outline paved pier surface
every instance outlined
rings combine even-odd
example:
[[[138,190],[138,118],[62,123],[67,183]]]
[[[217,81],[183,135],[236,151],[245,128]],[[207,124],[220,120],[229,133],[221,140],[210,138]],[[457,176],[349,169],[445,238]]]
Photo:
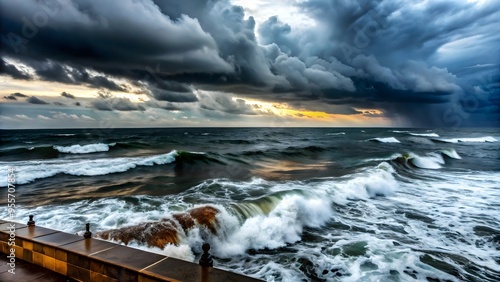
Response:
[[[29,263],[22,260],[16,260],[15,269],[15,274],[9,273],[10,266],[7,265],[8,261],[5,254],[0,254],[0,281],[5,282],[66,282],[71,281],[65,276],[60,274],[49,270],[44,268],[40,266]]]
[[[211,267],[202,267],[197,264],[169,257],[132,248],[106,241],[74,235],[38,226],[33,226],[0,220],[0,255],[6,259],[12,247],[8,245],[9,239],[13,236],[11,230],[15,228],[15,241],[16,269],[28,277],[34,277],[33,281],[44,281],[42,277],[56,277],[48,281],[84,281],[115,282],[121,281],[140,282],[184,281],[189,282],[256,282],[261,280]],[[1,263],[0,274],[22,277],[6,273],[5,264]],[[0,277],[0,281],[31,281],[22,279],[4,280]],[[32,267],[34,265],[39,268]]]

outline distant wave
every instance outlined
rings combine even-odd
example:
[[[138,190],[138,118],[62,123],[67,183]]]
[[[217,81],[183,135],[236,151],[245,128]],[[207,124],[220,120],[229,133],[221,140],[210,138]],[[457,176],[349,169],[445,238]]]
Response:
[[[105,144],[101,143],[84,145],[60,146],[43,146],[19,147],[10,149],[0,150],[1,154],[6,156],[10,155],[14,155],[29,154],[31,159],[36,159],[57,158],[59,154],[89,154],[93,153],[106,152],[112,149],[136,149],[147,148],[151,146],[147,143],[137,142],[126,142],[124,143],[115,143]]]
[[[441,137],[438,134],[434,133],[413,133],[409,131],[401,131],[395,130],[391,132],[403,134],[408,134],[413,136],[430,137]]]
[[[408,134],[415,136],[430,137],[439,137],[439,135],[435,133],[411,133],[411,132]]]
[[[402,143],[399,140],[393,137],[388,137],[386,138],[374,138],[367,140],[370,141],[374,141],[384,143]]]
[[[35,180],[54,176],[61,173],[64,174],[79,176],[94,176],[125,172],[138,166],[150,166],[168,164],[174,162],[178,152],[174,150],[169,153],[160,155],[126,158],[125,157],[81,160],[77,161],[71,160],[24,161],[8,163],[9,165],[14,166],[18,169],[16,177],[17,184],[26,184]],[[7,186],[7,177],[0,180],[0,186]],[[0,165],[0,169],[7,170],[7,166]]]
[[[330,136],[345,135],[345,132],[339,132],[335,133],[327,133],[324,135]]]
[[[77,134],[53,134],[52,136],[63,137],[67,137],[74,136]]]
[[[62,153],[77,154],[86,154],[100,152],[105,152],[109,151],[111,145],[115,147],[116,143],[108,144],[99,143],[97,144],[80,145],[64,146],[53,146],[53,148]]]
[[[498,140],[491,136],[487,136],[485,137],[466,138],[462,138],[442,139],[433,139],[434,141],[450,143],[457,143],[461,142],[466,143],[478,143],[493,142],[497,142]]]

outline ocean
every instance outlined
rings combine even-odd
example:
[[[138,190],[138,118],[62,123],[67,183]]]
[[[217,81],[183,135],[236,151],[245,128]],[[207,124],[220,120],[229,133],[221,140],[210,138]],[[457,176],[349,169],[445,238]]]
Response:
[[[29,214],[34,214],[37,225],[83,235],[85,223],[89,222],[95,235],[143,249],[195,262],[199,259],[203,241],[211,244],[216,267],[271,281],[498,281],[500,271],[500,128],[446,130],[440,129],[349,128],[186,128],[164,129],[85,129],[1,131],[0,162],[0,218],[7,218],[7,171],[12,167],[15,171],[16,221],[27,222]],[[175,242],[171,244],[158,242],[166,228]]]

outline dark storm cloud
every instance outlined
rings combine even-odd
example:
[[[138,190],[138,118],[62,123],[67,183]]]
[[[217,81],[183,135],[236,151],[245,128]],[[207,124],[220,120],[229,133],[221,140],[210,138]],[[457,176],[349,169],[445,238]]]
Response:
[[[307,0],[297,2],[298,8],[315,22],[315,27],[294,30],[291,23],[282,22],[278,14],[257,26],[254,18],[227,0],[157,1],[123,1],[118,5],[105,1],[62,1],[20,1],[10,2],[0,0],[2,11],[1,32],[4,49],[2,56],[12,58],[32,67],[40,79],[150,95],[153,100],[174,103],[189,102],[182,108],[189,110],[199,108],[212,112],[243,114],[256,113],[241,100],[224,99],[224,94],[194,95],[194,89],[227,92],[272,102],[285,102],[331,113],[378,115],[371,112],[358,112],[352,108],[382,108],[385,117],[398,116],[417,126],[455,126],[456,115],[460,115],[464,124],[485,124],[488,120],[499,121],[497,91],[486,82],[474,82],[473,75],[461,70],[480,64],[497,66],[483,71],[481,75],[498,74],[500,36],[495,32],[500,14],[500,1],[486,1],[482,4],[446,0],[417,3],[410,1],[393,1]],[[142,110],[130,101],[107,97],[93,101],[93,107],[102,110]],[[2,60],[0,72],[19,79],[32,79],[25,71]],[[48,18],[43,24],[34,22],[33,14],[44,10]],[[111,78],[124,78],[140,90],[132,90],[126,85],[119,85]],[[463,101],[474,99],[473,108]],[[460,110],[449,113],[449,107]]]
[[[30,64],[35,69],[36,73],[42,80],[58,82],[68,84],[83,84],[95,88],[104,88],[116,91],[128,91],[123,87],[118,85],[104,76],[98,75],[91,76],[85,69],[81,68],[79,69],[74,67],[70,68],[61,64],[51,61],[47,61],[43,62],[37,62]]]
[[[204,110],[221,112],[230,114],[243,115],[256,115],[257,113],[253,107],[241,99],[232,99],[232,97],[222,93],[215,93],[205,94],[199,93],[199,107]]]
[[[54,1],[2,2],[2,37],[8,53],[13,56],[19,53],[25,56],[37,59],[45,57],[61,62],[68,61],[84,66],[120,71],[127,71],[137,69],[143,70],[146,65],[154,65],[159,63],[167,67],[166,72],[224,72],[231,71],[230,65],[218,56],[217,46],[212,37],[203,30],[197,20],[183,15],[174,21],[167,17],[150,1],[121,1],[120,4],[102,1]],[[32,17],[37,13],[45,13],[45,20],[37,25],[37,19]],[[22,17],[31,23],[23,29]],[[15,41],[24,37],[25,41]]]
[[[11,64],[6,63],[2,58],[0,61],[0,74],[5,74],[10,76],[15,79],[26,80],[31,80],[31,76],[27,73],[24,71],[19,69],[15,66]]]
[[[154,98],[159,101],[178,102],[182,103],[185,102],[194,102],[198,101],[198,98],[194,94],[190,92],[182,93],[174,92],[166,90],[156,89],[152,89],[151,91]]]
[[[75,96],[71,94],[66,92],[62,92],[61,95],[61,96],[72,99],[75,99]]]
[[[148,87],[147,94],[148,94],[158,101],[177,102],[181,103],[194,102],[198,101],[196,95],[192,92],[192,88],[185,84],[173,81],[163,80],[156,80],[158,81],[149,82]]]
[[[99,91],[98,94],[99,98],[95,99],[91,101],[91,106],[97,110],[106,111],[114,111],[112,110],[121,111],[143,111],[146,109],[141,105],[135,104],[129,98],[113,97],[109,92],[103,91]]]
[[[26,101],[29,103],[34,104],[49,104],[49,103],[41,99],[34,96],[29,97]]]

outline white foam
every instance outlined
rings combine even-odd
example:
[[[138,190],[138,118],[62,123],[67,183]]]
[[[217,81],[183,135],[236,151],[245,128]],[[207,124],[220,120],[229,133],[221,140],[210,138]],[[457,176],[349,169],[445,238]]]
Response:
[[[461,142],[468,143],[466,142],[476,143],[493,142],[497,142],[498,140],[491,136],[485,136],[487,137],[468,138],[461,138],[443,139],[439,139],[439,141],[451,143],[457,143]]]
[[[174,150],[169,153],[160,155],[156,155],[144,157],[124,158],[107,158],[91,160],[55,160],[33,161],[28,161],[12,162],[7,165],[16,167],[16,184],[26,184],[38,179],[50,177],[60,173],[79,176],[90,176],[105,175],[115,173],[124,172],[139,166],[149,166],[166,164],[174,162],[178,152]],[[7,186],[7,177],[0,179],[0,186]],[[7,170],[7,166],[0,166],[1,169]]]
[[[330,136],[345,135],[345,132],[339,132],[335,133],[327,133],[324,135]]]
[[[383,143],[399,143],[401,142],[397,139],[393,137],[389,137],[385,138],[373,138],[368,140],[373,141],[377,141]]]
[[[52,136],[63,137],[67,137],[74,136],[77,134],[55,134]]]
[[[53,146],[53,148],[62,153],[77,154],[84,154],[109,151],[110,146],[112,146],[116,145],[116,143],[110,144],[96,143],[98,144],[78,145],[80,144],[69,146]]]

